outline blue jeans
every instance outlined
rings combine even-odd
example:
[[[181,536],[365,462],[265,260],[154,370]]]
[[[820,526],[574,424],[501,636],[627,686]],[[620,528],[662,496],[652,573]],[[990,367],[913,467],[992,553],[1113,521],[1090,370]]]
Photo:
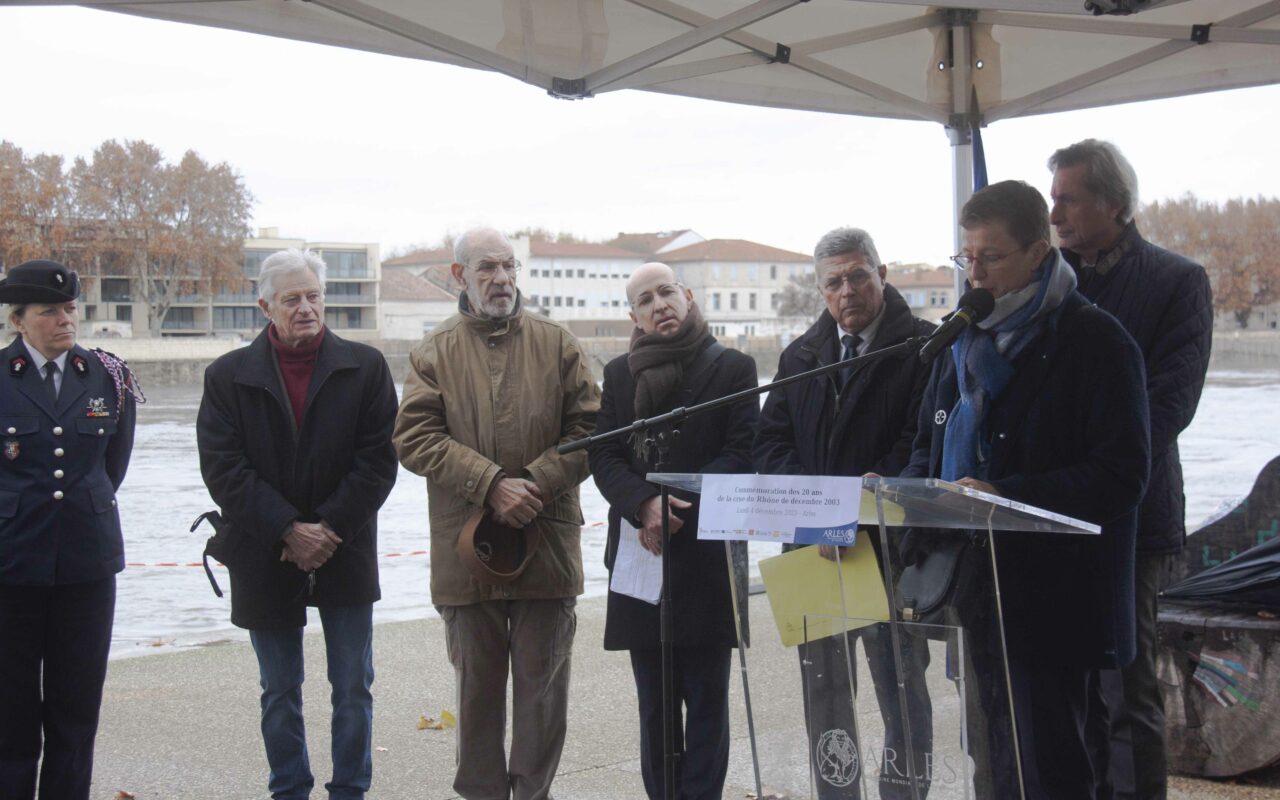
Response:
[[[329,683],[332,688],[332,780],[324,785],[331,798],[363,798],[370,786],[372,774],[371,738],[372,720],[372,604],[319,608],[325,639]],[[251,639],[259,664],[261,687],[261,728],[270,771],[268,788],[276,800],[308,798],[314,783],[308,756],[302,710],[303,656],[302,627],[288,629],[251,631]]]

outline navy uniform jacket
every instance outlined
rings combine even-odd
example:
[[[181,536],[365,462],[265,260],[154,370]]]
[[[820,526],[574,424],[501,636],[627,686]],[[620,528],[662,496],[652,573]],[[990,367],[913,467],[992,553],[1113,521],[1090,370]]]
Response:
[[[0,541],[0,585],[47,585],[80,583],[101,579],[121,571],[124,566],[123,541],[115,494],[126,473],[133,442],[135,418],[134,401],[126,388],[123,403],[119,403],[115,383],[97,355],[77,345],[68,353],[57,405],[51,406],[42,377],[19,336],[3,351],[0,380]]]

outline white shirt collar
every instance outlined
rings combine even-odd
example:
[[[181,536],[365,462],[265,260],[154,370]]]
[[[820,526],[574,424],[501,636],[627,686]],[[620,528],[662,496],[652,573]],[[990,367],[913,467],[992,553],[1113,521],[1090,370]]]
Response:
[[[866,325],[862,330],[856,333],[847,330],[837,322],[837,326],[839,333],[839,338],[842,342],[845,335],[855,335],[859,337],[857,348],[857,355],[862,355],[866,353],[869,348],[870,344],[874,338],[884,314],[884,306],[873,320]]]
[[[29,343],[23,338],[23,343],[29,354],[36,370],[42,373],[45,365],[49,360],[45,357]],[[53,360],[61,374],[66,375],[65,367],[69,351],[65,351]]]

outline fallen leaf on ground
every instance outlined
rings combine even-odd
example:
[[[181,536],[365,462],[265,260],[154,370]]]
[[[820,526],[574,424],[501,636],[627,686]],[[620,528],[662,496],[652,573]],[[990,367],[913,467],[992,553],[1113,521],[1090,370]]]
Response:
[[[376,752],[388,752],[388,748],[381,746],[377,746],[374,748]]]
[[[437,720],[431,717],[422,714],[416,728],[419,730],[447,730],[456,727],[457,723],[456,717],[448,710],[441,711],[441,718]]]
[[[1273,620],[1278,618],[1278,615],[1275,613],[1264,609],[1257,612],[1257,616],[1262,619]]]
[[[131,793],[124,790],[118,790],[114,796],[114,800],[135,800],[135,795]]]

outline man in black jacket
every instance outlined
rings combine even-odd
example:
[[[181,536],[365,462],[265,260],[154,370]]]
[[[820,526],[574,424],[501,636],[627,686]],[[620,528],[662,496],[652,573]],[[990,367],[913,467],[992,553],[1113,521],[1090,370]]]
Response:
[[[1132,664],[1117,671],[1104,671],[1095,683],[1090,712],[1091,746],[1100,797],[1151,798],[1165,798],[1167,778],[1164,708],[1156,673],[1157,593],[1167,585],[1173,560],[1185,542],[1183,481],[1176,438],[1193,419],[1209,364],[1212,324],[1212,296],[1207,274],[1198,263],[1144,241],[1133,220],[1138,200],[1135,170],[1113,144],[1089,138],[1055,152],[1048,162],[1053,174],[1051,223],[1055,226],[1062,253],[1077,275],[1080,292],[1116,317],[1137,342],[1145,362],[1151,431],[1151,479],[1139,510],[1135,583],[1137,656]]]
[[[1098,525],[1101,535],[1065,535],[1018,531],[993,534],[1003,627],[997,626],[990,557],[985,538],[967,548],[956,570],[958,583],[972,590],[953,594],[949,605],[965,631],[971,669],[966,692],[970,744],[990,744],[975,770],[976,797],[1018,797],[1009,697],[1027,800],[1085,800],[1096,796],[1083,731],[1091,670],[1126,664],[1133,659],[1133,568],[1135,513],[1146,484],[1149,455],[1147,405],[1141,355],[1119,322],[1075,292],[1076,275],[1049,243],[1048,209],[1040,192],[1020,181],[1003,181],[975,193],[960,212],[963,249],[955,258],[974,288],[988,289],[996,300],[991,315],[969,328],[935,360],[921,406],[917,438],[904,477],[935,477]]]
[[[261,728],[270,769],[269,788],[273,798],[307,798],[313,786],[302,715],[302,635],[307,606],[317,606],[324,630],[332,703],[333,778],[326,786],[330,798],[363,798],[372,780],[372,603],[380,598],[376,552],[376,515],[394,484],[398,467],[390,437],[397,407],[394,386],[384,357],[370,346],[342,340],[324,327],[324,263],[315,253],[292,250],[274,254],[263,262],[258,284],[260,305],[271,323],[250,345],[218,358],[205,372],[205,390],[196,422],[202,475],[229,528],[227,563],[231,575],[233,624],[249,629],[261,677]]]
[[[697,540],[698,496],[683,494],[670,497],[670,598],[674,608],[674,719],[685,721],[675,729],[678,798],[719,800],[728,768],[729,741],[728,691],[731,649],[737,644],[726,543]],[[681,285],[669,266],[651,262],[637,269],[626,286],[635,328],[629,352],[607,364],[597,429],[602,432],[682,406],[713,400],[758,385],[755,365],[750,357],[716,343],[687,288]],[[655,800],[664,796],[662,683],[658,605],[610,588],[604,641],[606,650],[629,650],[639,700],[641,769],[647,795]],[[621,547],[630,549],[630,558],[653,558],[661,553],[663,512],[657,486],[645,480],[657,453],[639,454],[627,438],[616,438],[590,448],[590,465],[594,480],[610,506],[608,543],[605,559],[612,576]],[[751,472],[750,445],[759,409],[755,397],[722,410],[688,420],[661,471],[724,474]]]
[[[756,470],[762,474],[859,476],[868,473],[897,477],[910,457],[921,397],[929,372],[914,354],[901,354],[774,390],[764,405],[753,451]],[[839,228],[823,236],[815,248],[817,286],[827,306],[817,321],[782,353],[775,381],[842,359],[879,350],[931,332],[933,325],[913,316],[905,300],[886,280],[886,270],[868,233],[856,228]],[[880,767],[881,798],[911,798],[904,734],[900,718],[893,655],[888,638],[868,631],[862,635],[885,726],[884,751]],[[833,698],[850,696],[849,671],[843,653],[849,638],[841,637],[801,646],[807,717],[811,731],[855,730],[847,703],[810,704],[808,698],[811,679]],[[922,675],[930,657],[925,642],[908,636],[905,654],[908,658],[912,741],[918,775],[931,749],[931,710]],[[819,778],[818,797],[857,797],[857,782],[842,788]],[[821,545],[824,557],[837,558],[835,546]],[[927,776],[919,788],[927,792]]]

